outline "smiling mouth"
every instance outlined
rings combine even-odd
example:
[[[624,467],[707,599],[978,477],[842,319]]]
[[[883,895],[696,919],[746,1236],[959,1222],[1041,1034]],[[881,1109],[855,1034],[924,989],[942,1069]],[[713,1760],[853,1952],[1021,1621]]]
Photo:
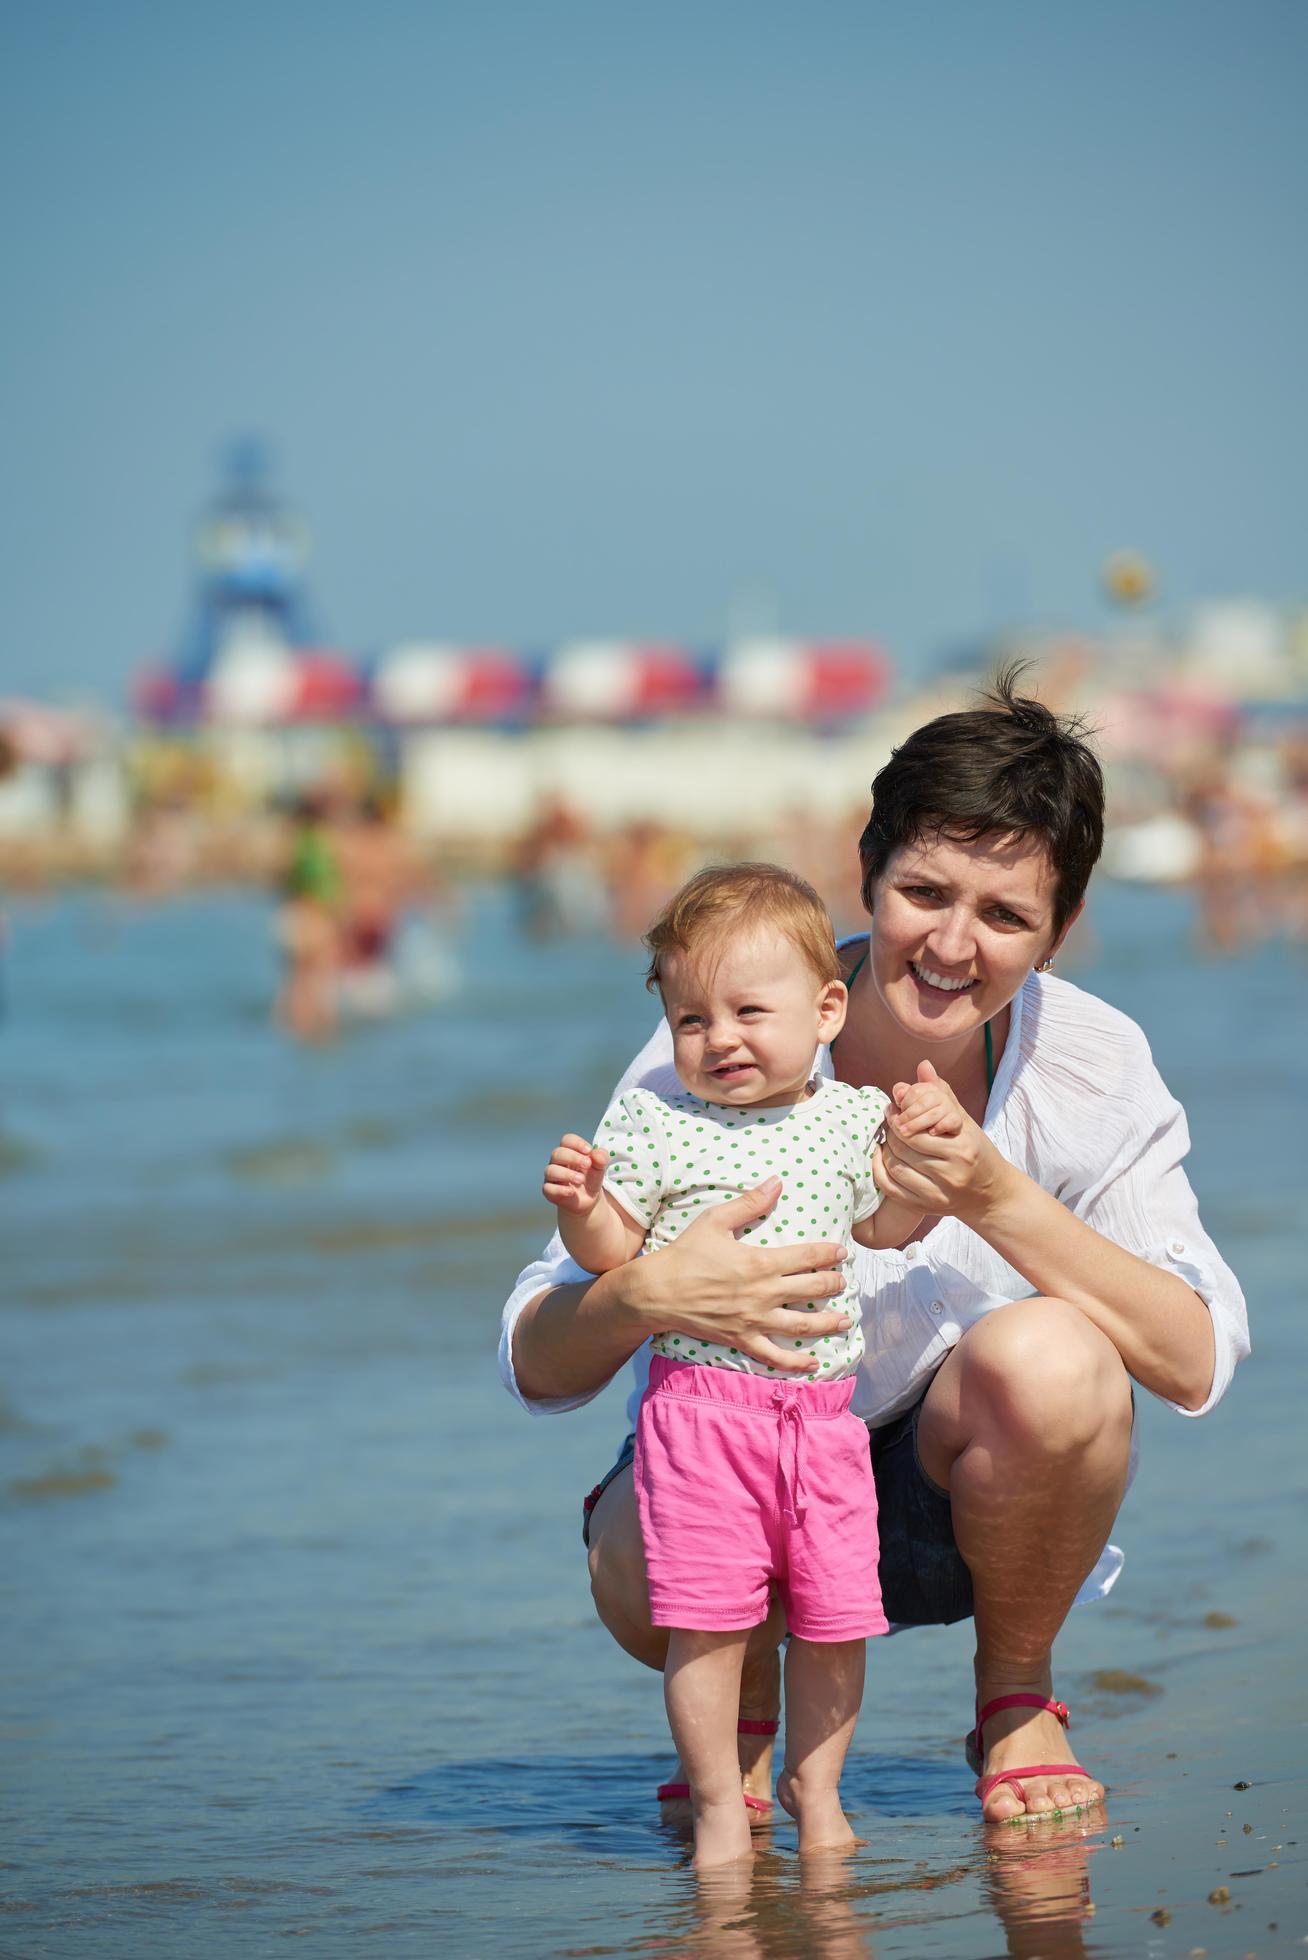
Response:
[[[919,982],[933,991],[948,994],[963,993],[973,988],[977,983],[975,978],[954,978],[940,974],[910,959],[908,963],[910,971]]]

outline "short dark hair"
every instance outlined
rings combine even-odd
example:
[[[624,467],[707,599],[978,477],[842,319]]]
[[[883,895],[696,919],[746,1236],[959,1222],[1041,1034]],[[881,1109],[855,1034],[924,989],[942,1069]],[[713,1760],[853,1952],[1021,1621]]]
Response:
[[[1037,837],[1046,845],[1055,876],[1054,925],[1059,932],[1081,900],[1103,845],[1104,787],[1101,767],[1086,739],[1087,727],[1082,717],[1060,717],[1035,698],[1016,693],[1022,667],[1016,663],[1002,668],[977,708],[941,715],[914,731],[878,773],[872,786],[872,811],[860,841],[863,904],[871,912],[874,887],[896,849],[929,837],[972,843],[986,836],[1019,835]]]

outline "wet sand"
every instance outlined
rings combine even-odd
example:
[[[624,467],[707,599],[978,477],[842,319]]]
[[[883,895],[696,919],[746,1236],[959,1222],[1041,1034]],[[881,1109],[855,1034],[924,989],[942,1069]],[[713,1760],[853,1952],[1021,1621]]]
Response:
[[[296,1936],[321,1953],[408,1949],[463,1955],[897,1956],[1282,1954],[1308,1937],[1303,1835],[1303,1411],[1308,1382],[1300,1234],[1308,1057],[1281,1048],[1308,995],[1303,958],[1271,946],[1215,967],[1191,959],[1184,898],[1108,889],[1098,901],[1096,965],[1075,976],[1141,1018],[1197,1137],[1192,1169],[1210,1225],[1250,1292],[1257,1353],[1216,1415],[1191,1425],[1142,1396],[1143,1465],[1116,1532],[1128,1565],[1111,1600],[1073,1615],[1058,1657],[1077,1750],[1111,1785],[1103,1813],[983,1831],[960,1748],[969,1708],[967,1629],[933,1630],[876,1643],[845,1793],[866,1847],[800,1866],[788,1824],[763,1840],[752,1871],[697,1883],[652,1801],[667,1764],[658,1682],[621,1656],[593,1621],[577,1533],[577,1500],[606,1466],[622,1423],[619,1392],[567,1420],[529,1423],[498,1390],[491,1355],[497,1299],[547,1222],[531,1197],[558,1121],[587,1122],[650,1019],[633,954],[600,945],[521,949],[493,896],[474,907],[466,965],[489,979],[427,1019],[375,1030],[318,1055],[289,1050],[262,1020],[273,971],[264,915],[246,900],[210,900],[143,916],[114,938],[95,935],[81,900],[16,919],[0,1183],[8,1239],[2,1321],[9,1364],[0,1424],[0,1586],[8,1631],[0,1713],[7,1765],[0,1797],[0,1953],[83,1956],[281,1951]],[[1233,1048],[1231,1001],[1249,1014]]]

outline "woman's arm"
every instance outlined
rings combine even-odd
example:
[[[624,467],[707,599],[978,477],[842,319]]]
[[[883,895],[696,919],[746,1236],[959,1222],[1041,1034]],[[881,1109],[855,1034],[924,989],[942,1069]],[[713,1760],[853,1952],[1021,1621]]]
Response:
[[[844,1247],[832,1244],[761,1248],[738,1241],[735,1232],[769,1212],[780,1194],[780,1180],[772,1179],[754,1192],[708,1208],[672,1244],[592,1280],[553,1287],[531,1298],[519,1314],[512,1336],[512,1360],[518,1391],[529,1402],[584,1400],[604,1386],[650,1334],[672,1330],[731,1346],[786,1373],[810,1373],[818,1364],[815,1356],[779,1344],[784,1341],[846,1330],[851,1317],[838,1302],[816,1315],[801,1304],[841,1293]]]
[[[957,1214],[1042,1294],[1060,1298],[1077,1307],[1113,1341],[1130,1375],[1144,1387],[1185,1409],[1198,1410],[1208,1400],[1216,1366],[1213,1322],[1205,1302],[1185,1280],[1142,1259],[1108,1239],[1001,1158],[1002,1172],[980,1199],[969,1202]]]
[[[512,1339],[513,1369],[519,1393],[529,1402],[586,1399],[602,1389],[641,1346],[651,1330],[643,1316],[639,1286],[631,1285],[644,1261],[633,1261],[588,1281],[557,1286],[530,1299],[518,1316]]]
[[[989,1244],[1038,1293],[1064,1299],[1086,1314],[1114,1343],[1130,1375],[1144,1387],[1189,1411],[1205,1406],[1214,1385],[1217,1351],[1210,1308],[1184,1277],[1130,1251],[1079,1217],[1002,1156],[978,1126],[968,1118],[957,1137],[915,1136],[910,1142],[897,1135],[897,1118],[890,1117],[879,1169],[888,1190],[931,1214],[956,1216]]]

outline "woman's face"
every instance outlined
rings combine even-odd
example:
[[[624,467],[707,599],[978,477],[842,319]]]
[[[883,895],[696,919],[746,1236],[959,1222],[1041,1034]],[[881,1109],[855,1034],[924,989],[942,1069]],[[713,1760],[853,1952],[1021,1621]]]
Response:
[[[901,848],[893,855],[874,890],[869,965],[877,992],[903,1030],[923,1040],[957,1040],[983,1025],[1013,998],[1033,966],[1053,955],[1066,933],[1053,931],[1055,874],[1043,841],[1032,837],[995,835],[969,843],[930,838]]]

